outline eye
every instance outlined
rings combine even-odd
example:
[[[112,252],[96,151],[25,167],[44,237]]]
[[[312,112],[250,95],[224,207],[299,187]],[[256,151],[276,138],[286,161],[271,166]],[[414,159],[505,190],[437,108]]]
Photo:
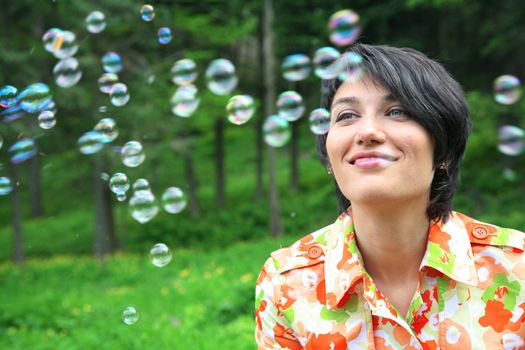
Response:
[[[337,122],[345,120],[351,121],[356,120],[360,116],[355,113],[350,111],[342,111],[344,112],[339,113],[336,119],[336,123]]]
[[[394,107],[387,112],[387,115],[392,117],[395,119],[407,119],[408,117],[408,113],[403,109],[398,107]]]

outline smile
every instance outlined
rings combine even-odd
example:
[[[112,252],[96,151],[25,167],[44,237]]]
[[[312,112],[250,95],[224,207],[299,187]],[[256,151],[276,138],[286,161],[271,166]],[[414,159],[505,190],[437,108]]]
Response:
[[[385,154],[377,152],[361,152],[354,155],[350,160],[350,164],[357,168],[367,169],[372,168],[381,168],[389,165],[397,160],[395,157]]]

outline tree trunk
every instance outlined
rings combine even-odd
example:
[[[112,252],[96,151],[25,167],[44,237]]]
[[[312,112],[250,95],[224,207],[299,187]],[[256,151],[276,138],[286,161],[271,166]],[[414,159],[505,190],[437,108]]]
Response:
[[[266,116],[270,115],[274,109],[276,95],[275,86],[275,67],[273,27],[273,4],[272,0],[265,0],[263,7],[263,41],[264,63],[264,83],[265,87],[264,112]],[[269,185],[269,189],[270,201],[269,205],[270,215],[269,222],[271,235],[275,237],[282,235],[282,227],[279,210],[278,189],[275,165],[275,151],[272,147],[268,147]]]
[[[22,264],[25,259],[23,244],[23,238],[21,216],[22,218],[21,208],[20,193],[18,183],[18,172],[17,165],[11,164],[11,181],[13,189],[11,193],[12,199],[13,228],[13,262],[16,264]]]
[[[188,200],[190,205],[190,209],[192,217],[196,218],[200,216],[200,208],[198,203],[197,190],[197,185],[198,187],[197,181],[195,175],[193,161],[191,154],[191,150],[186,150],[183,154],[185,173],[186,179],[188,186]]]
[[[106,160],[103,154],[95,154],[94,177],[95,201],[95,230],[94,251],[95,257],[102,258],[108,254],[116,251],[118,244],[115,232],[113,209],[111,201],[112,196],[108,186],[107,182],[102,179],[101,174],[106,170],[107,166],[105,163]]]
[[[254,125],[256,133],[255,143],[256,141],[256,201],[262,201],[264,194],[264,184],[263,179],[264,165],[264,144],[262,128],[264,119],[267,117],[264,109],[263,113],[257,113],[255,117],[255,121]],[[262,67],[265,58],[264,35],[264,12],[260,17],[260,25],[258,26],[259,48],[257,58],[258,67]],[[264,87],[261,87],[261,84],[257,84],[259,96],[264,96]],[[259,82],[264,78],[264,71],[259,69],[258,74]]]
[[[218,117],[215,122],[215,155],[216,175],[215,173],[216,181],[216,206],[219,208],[223,207],[225,200],[225,188],[224,165],[224,121],[223,117]]]
[[[35,218],[42,216],[42,211],[41,188],[41,176],[40,161],[40,157],[37,153],[29,162],[29,184],[31,203],[31,217]]]

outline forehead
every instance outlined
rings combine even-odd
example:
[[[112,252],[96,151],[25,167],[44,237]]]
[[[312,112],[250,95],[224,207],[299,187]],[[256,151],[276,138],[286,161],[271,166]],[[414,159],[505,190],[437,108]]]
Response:
[[[337,89],[332,100],[331,107],[338,104],[352,101],[356,103],[363,103],[369,100],[378,98],[382,100],[395,101],[395,99],[390,90],[380,83],[373,79],[365,75],[362,79],[355,81],[344,81]]]

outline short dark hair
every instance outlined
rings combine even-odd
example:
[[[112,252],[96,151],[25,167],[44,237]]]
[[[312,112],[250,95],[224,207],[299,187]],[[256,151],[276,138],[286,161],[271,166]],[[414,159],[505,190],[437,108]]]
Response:
[[[380,45],[355,44],[348,50],[362,56],[364,73],[374,81],[388,89],[392,94],[407,110],[408,114],[428,131],[434,142],[433,164],[435,171],[431,185],[430,196],[427,212],[430,219],[447,221],[452,208],[454,194],[458,183],[460,165],[463,159],[465,148],[471,129],[471,122],[467,103],[461,86],[445,69],[441,64],[411,48],[397,48]],[[322,81],[321,98],[321,106],[330,111],[333,98],[342,81],[336,78]],[[317,136],[317,146],[319,159],[325,167],[330,166],[326,148],[327,134]],[[341,212],[345,212],[351,203],[343,194],[334,178],[335,188]]]

